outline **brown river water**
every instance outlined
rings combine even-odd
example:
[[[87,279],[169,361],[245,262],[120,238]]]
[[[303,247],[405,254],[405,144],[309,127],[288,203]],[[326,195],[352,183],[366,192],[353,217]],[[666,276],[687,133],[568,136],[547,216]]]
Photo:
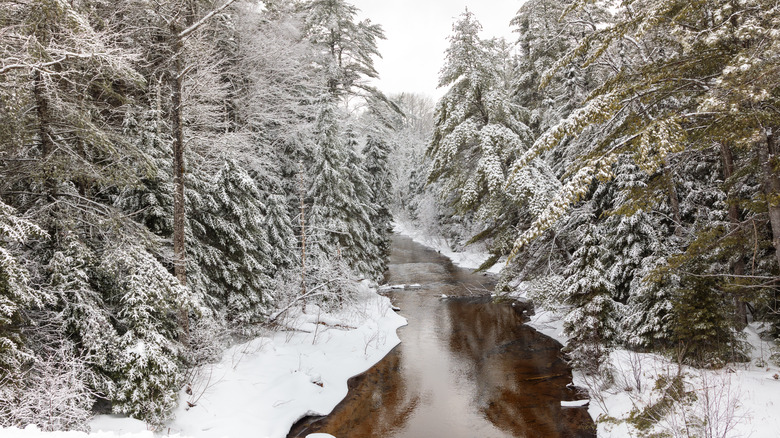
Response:
[[[396,290],[386,293],[410,323],[399,330],[400,344],[370,370],[349,380],[349,394],[328,417],[308,417],[294,426],[287,438],[305,437],[308,433],[323,432],[342,438],[408,438],[595,437],[595,427],[585,408],[562,408],[560,401],[582,399],[569,385],[572,381],[570,369],[562,358],[560,343],[523,324],[528,320],[521,305],[509,303],[494,303],[489,295],[494,283],[490,277],[454,266],[448,258],[405,237],[395,235],[386,280],[388,284],[421,284],[419,289]]]

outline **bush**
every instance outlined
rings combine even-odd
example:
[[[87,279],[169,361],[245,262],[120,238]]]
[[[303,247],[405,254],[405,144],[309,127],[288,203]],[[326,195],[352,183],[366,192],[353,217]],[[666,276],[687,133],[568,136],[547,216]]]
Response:
[[[0,426],[5,427],[15,426],[21,428],[33,424],[46,431],[65,430],[88,430],[87,423],[92,415],[91,411],[95,398],[87,383],[91,380],[91,373],[84,358],[77,357],[72,354],[73,346],[65,345],[48,357],[38,358],[31,367],[16,379],[7,377],[0,381]]]

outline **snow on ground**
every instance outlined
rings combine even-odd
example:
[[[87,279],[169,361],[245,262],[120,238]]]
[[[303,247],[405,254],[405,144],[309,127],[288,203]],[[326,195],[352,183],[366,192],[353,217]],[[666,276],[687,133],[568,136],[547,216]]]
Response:
[[[754,349],[752,362],[742,364],[730,364],[719,370],[705,370],[684,366],[682,370],[685,391],[696,395],[686,403],[675,404],[668,414],[661,418],[654,430],[668,433],[672,436],[687,436],[684,429],[691,428],[696,436],[768,438],[777,437],[780,429],[780,418],[777,414],[780,403],[780,380],[773,378],[780,372],[780,368],[767,362],[769,343],[760,340],[754,326],[746,328],[746,333]],[[657,387],[656,382],[669,382],[678,374],[679,368],[673,361],[658,355],[636,353],[618,349],[609,356],[615,379],[614,385],[595,396],[588,410],[594,419],[607,418],[626,419],[633,408],[641,409],[656,403],[661,399],[662,390]],[[598,437],[618,437],[637,436],[625,423],[612,424],[609,420],[598,423]],[[581,374],[574,380],[577,385],[598,387],[602,382],[595,382]],[[764,347],[763,361],[760,351]]]
[[[612,352],[609,359],[613,382],[607,382],[575,371],[574,384],[588,389],[592,398],[589,408],[590,415],[597,421],[599,438],[621,438],[638,436],[638,432],[624,421],[633,411],[638,412],[658,402],[663,394],[655,383],[670,381],[681,371],[686,390],[696,395],[689,403],[675,405],[669,414],[660,419],[654,431],[666,433],[673,437],[692,436],[771,438],[779,436],[780,418],[777,414],[780,403],[780,367],[768,361],[773,344],[760,339],[761,324],[753,323],[745,329],[746,338],[752,349],[750,363],[730,364],[720,370],[704,370],[686,366],[680,371],[675,362],[661,355],[620,350]],[[563,333],[563,313],[538,308],[528,325],[566,345],[567,340]],[[685,432],[687,418],[689,425],[698,421],[705,430]]]
[[[541,333],[558,341],[565,346],[569,341],[563,333],[563,315],[557,313],[552,311],[538,308],[536,308],[534,315],[530,316],[530,321],[526,323]]]
[[[228,349],[219,363],[197,369],[198,377],[189,396],[183,389],[174,419],[162,432],[165,436],[198,438],[285,437],[294,423],[305,416],[328,414],[348,394],[347,379],[368,370],[400,342],[395,330],[406,324],[406,320],[394,312],[388,298],[378,295],[363,281],[356,306],[327,314],[310,304],[304,314],[300,309],[289,312],[282,323],[288,328]],[[143,422],[118,416],[103,415],[95,418],[91,424],[92,433],[70,432],[39,433],[35,427],[24,429],[0,429],[0,438],[32,438],[40,436],[46,438],[150,438],[154,436]]]
[[[489,258],[489,253],[475,245],[468,246],[466,251],[460,252],[453,251],[446,239],[440,236],[434,236],[416,227],[412,224],[408,222],[401,222],[395,221],[394,226],[395,232],[411,238],[416,242],[435,250],[452,260],[454,264],[466,269],[477,269],[483,262]],[[499,273],[504,266],[506,260],[502,259],[486,271],[494,273]]]
[[[23,429],[15,428],[0,428],[0,436],[3,438],[34,438],[38,437],[49,438],[136,438],[154,438],[154,433],[144,430],[143,432],[118,434],[113,432],[101,432],[86,434],[88,433],[71,431],[67,432],[62,431],[48,432],[39,431],[36,426],[31,425]],[[179,435],[170,435],[171,438],[177,438]]]

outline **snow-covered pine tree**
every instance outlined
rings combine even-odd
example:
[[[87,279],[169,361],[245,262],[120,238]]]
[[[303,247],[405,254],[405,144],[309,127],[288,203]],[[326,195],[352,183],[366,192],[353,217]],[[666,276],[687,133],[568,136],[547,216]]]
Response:
[[[240,58],[239,68],[242,78],[242,92],[238,94],[236,104],[238,116],[253,131],[255,147],[251,154],[242,157],[261,188],[270,187],[262,180],[271,176],[271,191],[288,197],[285,201],[289,207],[289,217],[297,215],[298,161],[311,162],[310,136],[313,123],[313,101],[323,90],[322,79],[312,67],[312,45],[304,36],[303,15],[292,11],[293,4],[285,0],[277,5],[265,5],[270,9],[258,18],[256,8],[247,8],[237,19],[237,29],[241,36],[239,40]]]
[[[362,91],[366,91],[368,95],[382,95],[363,81],[367,78],[377,78],[378,74],[374,65],[373,56],[379,56],[377,42],[385,37],[381,26],[367,19],[359,22],[354,21],[359,9],[344,0],[308,0],[300,3],[300,8],[305,14],[305,30],[310,42],[322,51],[322,56],[318,61],[321,65],[321,77],[325,78],[329,93],[335,97],[342,97],[346,94],[358,94]]]
[[[304,170],[310,175],[311,181],[307,196],[311,203],[307,222],[313,233],[311,252],[321,259],[342,258],[356,274],[375,279],[382,274],[381,252],[378,246],[380,239],[369,217],[375,213],[371,200],[372,193],[366,181],[365,171],[356,151],[352,149],[356,144],[353,134],[342,135],[336,107],[327,96],[321,103],[316,124],[314,160],[311,168]],[[341,136],[346,135],[346,142]]]
[[[672,327],[674,320],[673,311],[676,299],[676,294],[680,287],[680,278],[678,274],[673,272],[665,272],[664,268],[668,266],[668,259],[660,254],[645,257],[635,272],[630,288],[631,292],[621,317],[620,342],[631,349],[662,350],[671,347],[673,342]]]
[[[264,222],[266,208],[261,202],[262,194],[249,174],[233,160],[225,160],[218,173],[209,180],[198,182],[192,180],[207,177],[202,174],[193,176],[191,180],[194,184],[188,196],[192,210],[188,221],[191,228],[191,248],[193,253],[189,269],[198,280],[192,286],[198,295],[215,300],[220,310],[226,312],[227,319],[240,325],[260,321],[266,315],[270,302],[271,276],[274,271],[272,260],[273,250],[270,245]]]
[[[372,194],[371,201],[376,211],[370,215],[370,219],[381,238],[379,245],[383,254],[389,255],[390,247],[390,236],[392,232],[392,215],[390,211],[392,192],[391,168],[389,158],[392,151],[389,143],[381,135],[368,134],[363,152],[369,187]]]
[[[30,357],[19,374],[5,374],[3,368],[0,389],[0,426],[6,427],[11,426],[23,427],[33,423],[43,430],[85,430],[92,414],[96,394],[106,394],[111,387],[110,380],[94,360],[102,351],[91,354],[75,345],[81,340],[75,333],[66,331],[70,315],[62,307],[65,301],[75,297],[63,295],[60,280],[71,281],[67,288],[72,289],[88,288],[85,279],[86,272],[75,267],[51,268],[62,260],[62,253],[56,252],[50,263],[46,264],[40,258],[49,258],[55,238],[25,241],[24,264],[28,269],[30,282],[39,301],[23,310],[24,317],[19,326],[25,348]],[[109,313],[97,294],[98,301],[93,313],[105,315]],[[108,323],[106,337],[110,339],[113,327]],[[101,359],[110,359],[110,355],[102,355]],[[82,325],[89,325],[91,321],[82,321]],[[61,274],[70,275],[66,280]]]
[[[283,194],[275,193],[264,193],[265,197],[263,204],[266,208],[263,219],[263,225],[268,237],[268,244],[270,248],[269,261],[273,269],[272,276],[276,278],[276,274],[294,267],[298,265],[298,254],[296,234],[290,217],[287,203],[287,199]]]
[[[178,340],[182,334],[176,316],[195,307],[189,298],[190,292],[184,287],[148,252],[143,248],[131,243],[124,243],[107,248],[100,261],[101,286],[116,309],[116,322],[119,334],[118,356],[115,360],[111,372],[115,385],[110,395],[114,412],[128,415],[158,426],[168,419],[178,400],[178,392],[182,383],[181,357],[184,349]]]
[[[517,103],[528,111],[528,125],[537,136],[549,129],[581,104],[587,94],[593,87],[592,83],[596,68],[583,68],[579,63],[572,63],[556,73],[545,87],[541,87],[542,77],[586,35],[590,34],[595,28],[606,24],[609,20],[598,1],[588,5],[583,10],[564,15],[571,2],[564,0],[529,0],[522,5],[511,22],[518,37],[517,41],[518,57],[517,73],[514,79],[515,97]]]
[[[511,179],[510,165],[533,143],[533,134],[520,117],[522,110],[510,99],[513,70],[507,44],[502,40],[482,40],[479,35],[481,25],[471,12],[466,11],[454,25],[439,82],[440,87],[451,86],[437,105],[434,134],[427,153],[431,161],[429,182],[443,181],[443,192],[450,196],[459,214],[476,211],[476,220],[486,223],[485,230],[477,238],[496,237],[495,242],[504,242],[502,235],[514,229],[518,224],[536,216],[550,201],[549,195],[557,191],[559,184],[548,165],[541,160],[536,160]],[[492,249],[496,258],[509,250],[504,246]]]
[[[656,194],[649,184],[653,179],[631,162],[626,156],[613,165],[616,178],[610,181],[599,182],[589,199],[578,211],[589,207],[595,211],[605,250],[602,262],[607,267],[606,278],[613,286],[612,299],[621,304],[621,312],[612,316],[619,326],[614,341],[632,348],[662,348],[669,345],[670,339],[675,286],[679,285],[679,277],[673,274],[660,275],[655,271],[666,263],[670,245],[669,236],[673,236],[673,224],[662,223],[667,216],[659,214],[651,216],[651,212],[659,212],[659,198],[664,199],[663,192]],[[660,172],[657,177],[664,176]]]
[[[604,239],[609,256],[604,265],[609,266],[608,279],[615,286],[613,299],[625,304],[630,297],[633,281],[645,258],[659,253],[660,249],[658,230],[661,225],[651,220],[648,211],[635,211],[632,205],[633,198],[646,190],[646,174],[626,160],[620,160],[615,165],[616,179],[603,185],[609,186],[609,198],[610,210],[603,213],[607,216],[603,223]]]
[[[356,136],[349,130],[344,130],[341,118],[337,113],[336,102],[356,95],[367,103],[378,102],[392,106],[383,94],[365,82],[365,78],[377,78],[373,57],[378,56],[377,41],[384,38],[382,27],[367,20],[356,22],[357,8],[343,0],[311,0],[300,3],[299,9],[304,15],[304,33],[319,55],[315,60],[319,66],[318,76],[324,80],[327,94],[316,99],[315,107],[314,150],[303,153],[313,158],[313,169],[303,169],[311,182],[307,195],[311,203],[309,223],[317,236],[313,240],[315,252],[327,257],[338,256],[358,275],[374,278],[381,276],[384,266],[380,236],[370,220],[375,211],[365,169],[359,156]],[[336,193],[326,193],[331,189]]]
[[[149,108],[136,108],[127,112],[123,124],[123,134],[142,154],[140,160],[141,165],[138,183],[123,188],[114,198],[114,205],[132,216],[134,220],[142,224],[151,232],[161,237],[170,238],[173,230],[173,182],[171,166],[172,154],[170,146],[170,137],[160,104],[162,89],[158,87],[152,94]]]
[[[608,279],[608,269],[604,262],[607,257],[601,238],[603,232],[598,226],[589,224],[583,232],[581,246],[574,254],[572,262],[564,273],[565,279],[559,300],[570,307],[564,320],[564,334],[569,338],[569,343],[565,350],[573,365],[591,372],[597,372],[606,355],[616,339],[620,305],[613,300],[614,286]]]
[[[359,155],[360,146],[357,135],[353,129],[347,129],[346,136],[347,175],[354,187],[355,202],[363,209],[368,217],[368,222],[361,224],[364,229],[353,229],[353,235],[359,236],[355,241],[356,245],[350,248],[344,248],[345,259],[349,265],[355,267],[355,272],[359,275],[376,280],[380,280],[386,268],[386,258],[389,254],[384,250],[383,245],[386,237],[383,230],[378,227],[383,224],[374,222],[372,219],[378,215],[378,210],[381,206],[374,202],[375,195],[370,184],[371,178],[366,169],[364,158]]]
[[[96,185],[117,185],[134,180],[134,159],[139,152],[123,142],[118,133],[125,101],[119,90],[131,94],[144,82],[132,65],[132,55],[113,44],[118,35],[114,30],[97,31],[89,5],[55,0],[7,3],[0,13],[0,22],[15,23],[2,37],[2,51],[3,65],[13,64],[2,75],[0,91],[5,110],[0,117],[0,124],[10,123],[20,128],[16,135],[6,139],[4,151],[17,160],[3,175],[4,194],[7,190],[23,192],[26,199],[6,197],[6,201],[15,206],[48,230],[47,219],[35,217],[37,213],[54,202],[79,203],[65,191],[74,186],[83,198],[92,198]]]
[[[113,383],[109,377],[114,370],[119,353],[119,337],[112,321],[113,317],[106,305],[104,295],[93,286],[97,259],[93,252],[73,234],[65,237],[47,265],[49,282],[47,286],[56,300],[55,308],[61,320],[62,338],[68,339],[74,350],[72,354],[76,357],[81,357],[89,368],[85,376],[91,380],[83,382],[96,393],[105,397],[113,393]]]
[[[676,290],[673,302],[671,322],[671,339],[679,357],[685,358],[689,363],[707,366],[720,366],[727,362],[742,361],[743,347],[739,334],[735,329],[733,301],[721,291],[716,278],[693,274],[687,275],[683,273],[680,280],[680,288]],[[693,272],[704,272],[703,266],[696,267],[694,261]]]
[[[46,235],[42,229],[35,224],[18,216],[13,208],[0,201],[0,376],[14,380],[20,377],[18,373],[22,370],[23,365],[32,359],[31,352],[27,350],[20,334],[20,328],[25,323],[23,313],[25,309],[43,304],[42,296],[30,284],[30,275],[25,266],[21,251],[21,245],[29,239]]]
[[[439,82],[439,87],[452,86],[437,104],[434,136],[427,153],[431,160],[430,182],[442,179],[447,182],[445,190],[455,193],[456,201],[462,211],[473,209],[478,200],[496,198],[495,190],[504,187],[507,179],[502,164],[523,149],[523,142],[531,142],[530,131],[516,119],[517,109],[506,98],[506,90],[501,88],[498,68],[504,62],[497,50],[495,40],[484,41],[478,36],[482,28],[472,12],[464,12],[454,26]],[[481,136],[484,129],[487,135]]]

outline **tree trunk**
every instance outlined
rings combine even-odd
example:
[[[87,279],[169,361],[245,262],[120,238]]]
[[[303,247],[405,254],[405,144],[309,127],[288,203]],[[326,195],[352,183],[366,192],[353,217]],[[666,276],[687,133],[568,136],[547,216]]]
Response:
[[[185,218],[184,191],[184,176],[185,168],[184,159],[183,104],[182,97],[183,93],[184,71],[183,52],[183,42],[177,35],[177,30],[174,26],[174,66],[172,74],[172,106],[173,152],[174,194],[174,223],[173,227],[174,259],[174,272],[176,277],[182,285],[186,285],[187,281],[186,274]]]
[[[36,105],[36,109],[39,125],[39,134],[41,143],[40,147],[41,155],[41,168],[42,172],[39,176],[43,181],[43,188],[46,196],[53,197],[56,192],[55,170],[53,165],[47,163],[56,146],[54,142],[54,135],[52,131],[52,114],[47,94],[46,87],[42,73],[36,69],[34,74],[33,83],[33,93]]]
[[[44,161],[53,152],[54,148],[53,138],[51,130],[51,112],[48,103],[45,84],[41,72],[36,70],[34,74],[33,85],[33,92],[36,104],[36,108],[39,121],[39,134],[41,138],[41,154]]]
[[[766,141],[759,144],[759,161],[762,167],[764,179],[764,187],[767,203],[768,212],[772,233],[772,242],[775,248],[775,254],[779,266],[780,264],[780,175],[778,175],[778,168],[780,157],[780,145],[773,128],[766,128]]]
[[[303,162],[299,160],[299,187],[300,209],[300,217],[301,239],[300,237],[301,245],[301,292],[302,296],[306,294],[306,242],[305,219],[305,202],[304,204],[305,189],[303,175]],[[303,305],[305,310],[305,299]]]
[[[740,290],[735,293],[734,299],[735,309],[735,321],[740,330],[744,328],[747,324],[747,313],[746,304],[744,299],[743,292]],[[725,144],[721,144],[721,149],[724,168],[724,180],[730,179],[734,173],[734,168],[733,155],[730,147]],[[728,214],[731,232],[736,232],[740,227],[741,219],[739,209],[736,203],[728,202]],[[737,260],[733,263],[732,268],[733,273],[737,279],[745,274],[745,262],[743,256],[739,255]]]
[[[674,235],[680,236],[682,232],[679,200],[676,188],[674,182],[674,177],[669,164],[668,157],[663,157],[664,175],[666,182],[669,199],[672,210],[672,216],[675,224]]]
[[[179,35],[180,29],[175,20],[171,25],[171,33],[173,53],[173,67],[170,71],[171,78],[172,98],[171,125],[172,125],[173,143],[172,149],[173,158],[174,194],[173,242],[174,248],[174,273],[181,285],[187,286],[185,224],[186,216],[184,190],[184,175],[185,171],[184,154],[183,95],[185,69],[184,65],[183,40]],[[182,331],[182,341],[185,345],[189,342],[190,336],[189,312],[185,305],[179,304],[179,321]]]

